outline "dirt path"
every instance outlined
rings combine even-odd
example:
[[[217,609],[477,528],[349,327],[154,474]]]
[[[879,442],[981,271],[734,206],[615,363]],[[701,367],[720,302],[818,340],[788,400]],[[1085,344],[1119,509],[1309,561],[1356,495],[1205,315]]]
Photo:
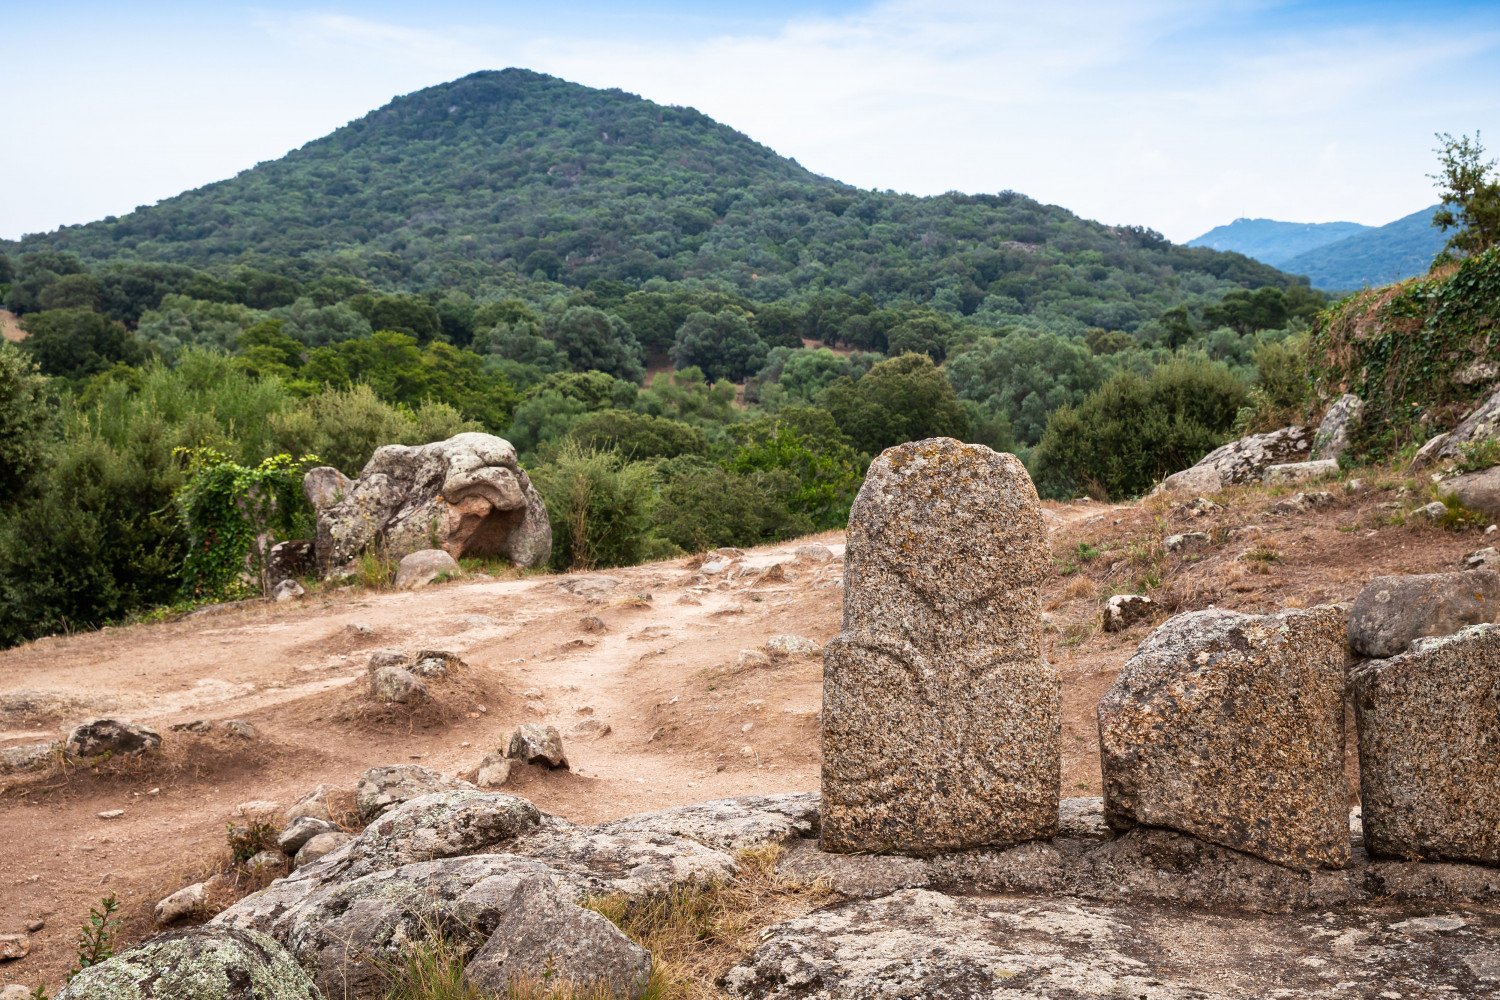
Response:
[[[27,335],[20,325],[19,318],[14,314],[0,307],[0,338],[10,342],[17,343],[24,339]]]
[[[801,540],[746,552],[729,574],[704,575],[692,559],[583,575],[457,582],[406,593],[335,591],[292,605],[250,604],[179,620],[38,641],[0,654],[0,747],[56,739],[83,719],[104,714],[151,724],[167,738],[165,752],[148,764],[102,776],[75,771],[37,786],[0,778],[0,934],[44,918],[29,958],[0,966],[0,983],[56,983],[73,959],[72,939],[90,904],[112,891],[139,909],[195,876],[225,847],[225,827],[245,800],[292,801],[320,783],[349,790],[369,766],[415,762],[452,774],[472,766],[524,720],[554,724],[564,733],[572,771],[518,774],[513,789],[549,811],[584,822],[729,795],[817,788],[821,668],[817,656],[769,664],[739,655],[784,632],[826,643],[840,627],[842,564],[795,559]],[[1056,573],[1043,589],[1045,652],[1063,678],[1063,794],[1099,793],[1095,704],[1150,626],[1111,636],[1097,628],[1102,597],[1159,576],[1165,613],[1210,605],[1261,611],[1353,597],[1372,574],[1450,569],[1481,542],[1468,534],[1368,524],[1391,494],[1373,493],[1296,520],[1266,516],[1271,497],[1231,498],[1227,510],[1201,519],[1163,505],[1047,504]],[[365,670],[371,650],[451,650],[469,663],[477,692],[444,717],[404,717],[365,711]],[[174,723],[248,719],[261,734],[252,743],[172,732]],[[1186,529],[1214,534],[1211,550],[1167,558],[1161,555],[1161,535]],[[607,724],[609,735],[590,739],[573,731],[585,719]],[[817,538],[841,555],[841,534]]]

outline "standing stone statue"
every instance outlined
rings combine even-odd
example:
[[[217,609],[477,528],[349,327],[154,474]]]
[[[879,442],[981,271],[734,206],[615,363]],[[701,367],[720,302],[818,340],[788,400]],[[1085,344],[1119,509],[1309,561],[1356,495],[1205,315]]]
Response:
[[[938,438],[891,447],[874,461],[853,506],[848,527],[842,632],[825,648],[821,846],[831,852],[892,852],[919,855],[982,845],[1005,845],[1052,836],[1057,828],[1060,779],[1060,683],[1040,653],[1038,591],[1049,558],[1037,495],[1021,461],[981,446]]]

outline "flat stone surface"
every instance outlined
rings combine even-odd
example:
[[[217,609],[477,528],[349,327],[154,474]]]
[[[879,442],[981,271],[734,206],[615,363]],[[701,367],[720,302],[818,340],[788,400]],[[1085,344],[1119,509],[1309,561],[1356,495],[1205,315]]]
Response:
[[[843,629],[824,651],[822,844],[828,851],[927,854],[966,846],[1013,843],[1050,835],[1056,830],[1060,771],[1060,689],[1056,672],[1040,657],[1038,586],[1050,562],[1037,496],[1026,471],[1016,457],[938,437],[889,449],[874,461],[852,508],[846,553]]]
[[[1348,858],[1348,819],[1344,770],[1344,712],[1345,610],[1332,606],[1259,617],[1215,609],[1178,615],[1156,630],[1142,645],[1101,700],[1098,711],[1106,818],[1122,830],[1137,824],[1170,828],[1278,863],[1301,868],[1342,866]]]
[[[1401,907],[1369,913],[1330,912],[1297,916],[1254,916],[1182,911],[1153,905],[1096,903],[1066,898],[958,897],[923,889],[906,889],[874,900],[849,902],[777,925],[725,981],[729,995],[746,1000],[872,1000],[876,998],[941,998],[945,1000],[1083,1000],[1089,998],[1168,1000],[1327,1000],[1493,996],[1500,987],[1500,919],[1489,913],[1433,916]]]
[[[286,950],[265,934],[229,927],[205,927],[163,933],[102,963],[83,970],[70,981],[54,1000],[247,1000],[321,1000],[313,982]]]
[[[1405,651],[1414,640],[1425,637],[1450,635],[1467,626],[1495,622],[1500,615],[1500,574],[1490,570],[1473,570],[1448,573],[1376,577],[1357,597],[1349,616],[1349,642],[1354,652],[1364,657],[1389,658]]]
[[[1351,672],[1350,689],[1357,717],[1365,845],[1372,855],[1500,864],[1500,625],[1479,625],[1444,638],[1419,640],[1407,653],[1388,659],[1367,661]]]

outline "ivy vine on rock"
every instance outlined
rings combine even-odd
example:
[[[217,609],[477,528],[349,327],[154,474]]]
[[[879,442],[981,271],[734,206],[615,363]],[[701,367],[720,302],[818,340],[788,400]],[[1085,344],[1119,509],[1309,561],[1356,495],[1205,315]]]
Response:
[[[183,595],[192,600],[222,600],[248,596],[265,590],[264,557],[273,542],[311,534],[313,516],[301,489],[304,471],[320,462],[317,456],[277,454],[252,467],[238,464],[213,448],[178,448],[174,454],[186,464],[186,482],[175,494],[176,507],[190,540],[183,573]]]

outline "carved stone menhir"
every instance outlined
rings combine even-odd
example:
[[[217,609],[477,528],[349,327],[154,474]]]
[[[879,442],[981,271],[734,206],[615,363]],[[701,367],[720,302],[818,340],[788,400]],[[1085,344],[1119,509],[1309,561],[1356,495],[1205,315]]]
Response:
[[[1037,495],[1023,465],[1013,456],[939,437],[888,449],[874,461],[852,508],[847,537],[843,631],[825,648],[821,846],[831,852],[891,852],[921,855],[981,845],[1008,845],[1056,833],[1060,782],[1060,684],[1040,653],[1038,591],[1049,558]]]
[[[303,488],[317,516],[316,559],[324,576],[349,572],[362,553],[370,550],[395,560],[417,551],[441,548],[457,559],[466,555],[503,557],[520,566],[535,566],[549,556],[552,535],[544,503],[517,461],[514,446],[499,437],[480,433],[466,433],[418,447],[391,445],[378,448],[355,481],[326,466],[308,471]]]

